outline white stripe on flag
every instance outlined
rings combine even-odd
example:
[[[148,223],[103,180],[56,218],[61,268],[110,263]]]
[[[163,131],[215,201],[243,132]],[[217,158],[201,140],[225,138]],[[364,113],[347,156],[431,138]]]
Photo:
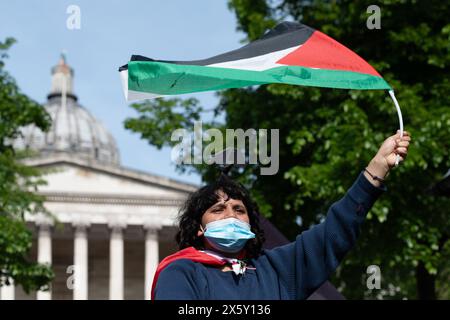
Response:
[[[262,71],[273,68],[283,65],[275,62],[285,56],[297,49],[301,47],[301,45],[282,50],[268,53],[263,55],[257,56],[250,58],[230,61],[208,65],[206,66],[212,67],[216,67],[236,69],[256,71]]]
[[[121,81],[124,94],[126,100],[128,101],[128,70],[122,70],[120,73]]]
[[[127,101],[133,101],[147,99],[152,99],[160,97],[164,97],[166,95],[161,95],[137,91],[129,90],[128,92],[128,96]]]

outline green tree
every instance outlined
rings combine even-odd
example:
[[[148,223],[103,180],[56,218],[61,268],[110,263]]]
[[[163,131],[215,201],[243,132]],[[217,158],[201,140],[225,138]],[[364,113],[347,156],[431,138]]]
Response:
[[[369,30],[366,26],[370,1],[299,1],[231,0],[228,5],[236,14],[239,29],[247,35],[246,41],[254,40],[282,20],[288,19],[301,22],[324,32],[355,51],[375,67],[394,88],[401,105],[406,129],[412,134],[413,141],[406,161],[388,176],[388,192],[380,198],[370,212],[357,245],[342,263],[332,281],[349,298],[416,298],[423,299],[450,298],[448,283],[450,248],[449,242],[450,228],[450,199],[435,196],[429,192],[430,186],[437,182],[450,167],[449,151],[450,147],[450,44],[449,3],[438,1],[384,1],[377,3],[381,10],[381,29]],[[325,89],[275,84],[220,92],[220,104],[214,109],[215,114],[224,113],[224,123],[208,122],[203,127],[234,128],[280,128],[280,168],[278,174],[271,176],[260,176],[258,166],[247,166],[243,172],[233,172],[237,178],[248,186],[267,217],[290,239],[319,221],[330,205],[344,194],[359,173],[375,154],[384,139],[395,132],[398,125],[395,107],[386,92]],[[192,130],[193,121],[206,111],[196,100],[158,100],[132,105],[141,116],[126,121],[124,125],[158,147],[175,144],[169,140],[173,129],[181,127]],[[382,276],[382,290],[368,290],[366,286],[366,268],[371,265],[379,265]],[[200,173],[206,182],[214,178],[214,168],[204,165],[189,168]]]
[[[7,38],[4,42],[0,42],[0,286],[9,284],[9,279],[13,279],[16,285],[21,285],[26,293],[32,290],[45,289],[53,277],[53,272],[49,266],[33,262],[28,259],[28,254],[32,244],[32,235],[26,226],[24,217],[26,213],[47,213],[43,205],[43,198],[33,193],[39,185],[44,183],[37,169],[26,166],[20,162],[28,154],[14,150],[11,142],[19,136],[21,128],[32,123],[42,130],[47,130],[51,122],[49,116],[41,106],[22,93],[14,80],[4,69],[4,61],[7,57],[7,51],[14,42],[13,38]]]

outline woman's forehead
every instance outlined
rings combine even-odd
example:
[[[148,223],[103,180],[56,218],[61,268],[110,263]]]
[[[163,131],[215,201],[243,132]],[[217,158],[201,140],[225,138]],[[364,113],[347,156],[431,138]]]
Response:
[[[218,190],[217,189],[216,194],[218,197],[218,202],[229,201],[227,200],[232,199],[222,190]]]
[[[232,198],[222,190],[218,190],[216,194],[217,194],[218,198],[218,200],[214,205],[221,203],[223,204],[230,201],[232,203],[243,203],[242,200],[238,199],[234,199]]]

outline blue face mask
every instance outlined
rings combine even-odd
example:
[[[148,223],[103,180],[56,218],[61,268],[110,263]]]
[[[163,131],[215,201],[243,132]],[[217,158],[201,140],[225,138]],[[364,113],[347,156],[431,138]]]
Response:
[[[255,234],[250,231],[250,225],[247,223],[234,218],[228,218],[211,222],[206,225],[206,230],[204,235],[209,244],[216,250],[229,253],[236,253],[243,249],[248,239],[255,238]]]

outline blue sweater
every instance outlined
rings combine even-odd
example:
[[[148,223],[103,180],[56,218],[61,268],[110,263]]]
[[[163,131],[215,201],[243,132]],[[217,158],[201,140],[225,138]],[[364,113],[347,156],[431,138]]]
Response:
[[[264,250],[259,257],[250,261],[256,270],[247,269],[244,275],[237,275],[233,272],[223,272],[218,268],[184,259],[177,260],[168,265],[160,274],[155,289],[155,299],[186,300],[232,300],[236,299],[253,300],[305,299],[324,283],[335,270],[347,252],[353,247],[359,234],[360,227],[367,213],[377,198],[386,190],[385,186],[378,188],[373,186],[361,172],[356,181],[343,197],[329,208],[326,219],[321,223],[298,235],[294,242],[269,250]]]

